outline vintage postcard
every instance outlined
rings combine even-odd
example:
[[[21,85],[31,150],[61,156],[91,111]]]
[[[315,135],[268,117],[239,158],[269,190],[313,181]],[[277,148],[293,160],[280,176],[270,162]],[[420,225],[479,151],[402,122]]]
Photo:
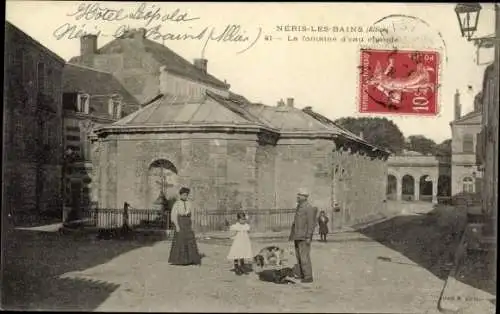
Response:
[[[453,313],[494,313],[496,305],[496,249],[497,239],[499,24],[497,3],[268,3],[36,1],[6,1],[4,72],[1,308],[8,310],[39,310],[155,312]]]

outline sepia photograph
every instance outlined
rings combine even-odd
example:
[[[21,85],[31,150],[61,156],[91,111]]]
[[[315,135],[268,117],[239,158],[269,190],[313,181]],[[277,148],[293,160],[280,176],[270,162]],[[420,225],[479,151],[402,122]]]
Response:
[[[4,56],[0,309],[12,311],[338,313],[496,314],[500,20],[498,3],[229,2],[33,1],[6,0]]]

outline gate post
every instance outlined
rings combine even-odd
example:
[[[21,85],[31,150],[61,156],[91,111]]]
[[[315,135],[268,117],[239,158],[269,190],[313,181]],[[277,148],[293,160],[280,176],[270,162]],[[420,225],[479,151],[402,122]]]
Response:
[[[129,214],[128,210],[129,208],[129,204],[126,202],[124,202],[123,219],[122,218],[123,223],[122,228],[123,228],[125,232],[128,232],[130,230],[129,223]]]

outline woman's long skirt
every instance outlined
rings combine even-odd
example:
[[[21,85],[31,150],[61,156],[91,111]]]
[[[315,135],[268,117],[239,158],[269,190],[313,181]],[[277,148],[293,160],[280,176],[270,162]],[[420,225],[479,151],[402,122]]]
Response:
[[[174,235],[171,247],[170,254],[168,262],[174,265],[201,265],[201,256],[199,253],[194,233],[192,227],[191,219],[190,215],[184,216],[179,215],[178,220],[180,231],[174,233]]]

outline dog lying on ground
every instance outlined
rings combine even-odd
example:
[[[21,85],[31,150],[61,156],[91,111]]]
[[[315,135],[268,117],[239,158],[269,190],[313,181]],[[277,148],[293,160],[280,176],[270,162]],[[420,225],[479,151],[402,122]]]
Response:
[[[276,246],[267,246],[259,251],[259,253],[254,257],[254,261],[256,265],[260,267],[271,266],[281,266],[283,262],[284,258],[284,250]]]
[[[260,250],[258,254],[254,258],[254,262],[257,267],[255,269],[258,275],[260,280],[280,284],[294,283],[294,270],[290,267],[283,267],[283,263],[285,260],[285,254],[284,250],[276,246],[269,246]]]

